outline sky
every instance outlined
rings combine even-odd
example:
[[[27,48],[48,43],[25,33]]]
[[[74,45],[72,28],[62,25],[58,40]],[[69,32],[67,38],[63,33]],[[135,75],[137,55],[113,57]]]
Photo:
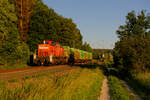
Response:
[[[83,35],[83,39],[84,43],[85,41],[89,43],[92,47],[93,48],[104,48],[111,49],[114,47],[115,43],[118,39],[116,33],[116,31],[120,25],[124,25],[126,20],[125,17],[127,14],[127,13],[133,11],[131,10],[135,10],[138,13],[136,14],[140,13],[141,10],[146,10],[148,14],[149,12],[150,14],[150,0],[43,0],[43,1],[49,8],[53,8],[55,11],[57,13],[63,16],[63,17],[72,18],[74,23],[76,23],[78,28],[80,29],[81,33]]]

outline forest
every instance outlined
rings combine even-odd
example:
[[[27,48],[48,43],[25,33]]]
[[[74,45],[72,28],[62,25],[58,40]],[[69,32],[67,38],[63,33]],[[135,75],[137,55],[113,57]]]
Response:
[[[29,60],[29,56],[34,53],[37,48],[37,45],[41,43],[45,40],[51,40],[56,41],[61,43],[62,45],[84,50],[88,51],[92,51],[92,49],[90,45],[86,42],[84,44],[83,39],[83,37],[80,31],[77,27],[77,26],[73,21],[71,18],[66,18],[56,13],[53,8],[48,8],[48,6],[44,4],[42,0],[0,0],[0,65],[19,64],[25,63]]]

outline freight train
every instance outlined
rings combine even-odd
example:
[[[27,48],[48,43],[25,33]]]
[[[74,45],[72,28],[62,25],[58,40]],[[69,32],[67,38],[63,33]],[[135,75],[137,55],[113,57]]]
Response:
[[[58,64],[74,64],[81,63],[79,64],[91,63],[92,61],[92,53],[90,52],[85,51],[73,48],[71,48],[68,46],[62,46],[57,42],[49,40],[45,40],[44,42],[43,40],[43,44],[39,44],[38,47],[37,51],[33,54],[33,56],[32,63],[34,64],[41,65]]]

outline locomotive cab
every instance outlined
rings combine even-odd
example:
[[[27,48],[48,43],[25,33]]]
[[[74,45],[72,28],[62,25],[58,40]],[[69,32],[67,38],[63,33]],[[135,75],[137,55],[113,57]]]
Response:
[[[54,64],[67,63],[66,61],[65,63],[66,59],[65,61],[66,57],[64,55],[64,48],[60,46],[61,45],[57,42],[56,42],[49,40],[45,40],[44,42],[43,40],[43,44],[39,44],[38,47],[38,52],[36,56],[35,58],[34,56],[34,63],[40,65]]]

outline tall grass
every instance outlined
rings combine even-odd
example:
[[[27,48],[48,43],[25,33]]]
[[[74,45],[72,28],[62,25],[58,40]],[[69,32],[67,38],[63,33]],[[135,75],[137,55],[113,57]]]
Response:
[[[11,88],[0,88],[0,100],[97,100],[98,95],[100,91],[100,88],[102,84],[103,77],[102,71],[97,68],[98,69],[87,69],[85,68],[79,71],[71,72],[62,76],[56,77],[51,77],[51,75],[42,76],[39,78],[33,77],[35,78],[30,79],[22,80],[21,85],[16,86]]]
[[[83,69],[83,70],[77,78],[69,82],[68,80],[66,81],[64,80],[69,79],[70,81],[70,78],[64,78],[61,83],[65,83],[64,84],[60,84],[61,87],[64,87],[66,85],[67,87],[61,91],[63,89],[59,89],[57,90],[62,92],[58,93],[60,92],[56,92],[56,93],[53,97],[53,99],[58,99],[58,97],[64,100],[96,100],[98,96],[102,82],[103,77],[102,72],[98,69],[96,69],[92,71],[88,69]]]
[[[110,90],[111,100],[134,100],[134,97],[129,94],[129,93],[123,86],[118,78],[113,76],[109,76],[108,81],[109,79],[109,86]]]

